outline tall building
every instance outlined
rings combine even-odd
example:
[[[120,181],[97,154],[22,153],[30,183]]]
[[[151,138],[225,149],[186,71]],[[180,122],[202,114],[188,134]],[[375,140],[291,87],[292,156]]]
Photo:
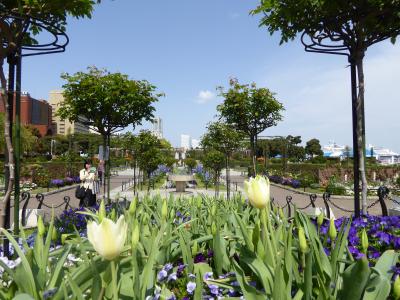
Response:
[[[191,139],[190,135],[182,134],[181,135],[181,148],[184,148],[186,150],[191,149]]]
[[[51,105],[53,118],[52,121],[54,131],[56,134],[65,135],[77,133],[89,133],[89,127],[79,122],[71,122],[67,120],[63,120],[58,116],[56,114],[59,108],[60,104],[64,101],[63,92],[61,91],[51,91],[49,94],[49,101]]]
[[[152,130],[153,136],[154,134],[157,138],[162,139],[163,137],[163,132],[162,119],[158,117],[152,120],[153,127]]]
[[[53,135],[52,126],[52,109],[48,102],[44,100],[38,100],[31,97],[29,93],[25,92],[21,92],[21,110],[20,115],[21,125],[31,126],[35,128],[39,131],[42,136],[49,135]],[[15,118],[15,102],[16,100],[14,95],[14,103],[13,105],[14,109],[13,118]],[[4,109],[3,105],[0,105],[0,112],[4,113]]]

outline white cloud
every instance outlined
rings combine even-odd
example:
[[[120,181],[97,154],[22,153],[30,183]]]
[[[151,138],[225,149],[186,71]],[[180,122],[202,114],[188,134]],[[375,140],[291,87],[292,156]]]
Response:
[[[197,102],[199,104],[205,104],[215,99],[216,97],[215,93],[212,92],[208,90],[204,90],[200,91],[197,97],[196,103]]]
[[[345,60],[336,64],[328,63],[324,70],[320,64],[314,64],[306,62],[293,68],[288,67],[267,77],[263,84],[278,94],[277,98],[284,103],[286,110],[284,114],[284,121],[274,128],[269,129],[263,134],[267,135],[280,134],[284,135],[289,134],[301,135],[304,141],[314,137],[319,139],[324,143],[333,140],[341,144],[352,144],[351,98],[350,83],[350,71]],[[400,74],[400,47],[385,43],[369,52],[364,61],[365,83],[365,98],[366,130],[367,142],[379,146],[388,147],[396,151],[400,151],[400,140],[396,137],[400,129],[399,115],[400,107],[400,99],[398,89]],[[312,54],[309,59],[313,59]]]

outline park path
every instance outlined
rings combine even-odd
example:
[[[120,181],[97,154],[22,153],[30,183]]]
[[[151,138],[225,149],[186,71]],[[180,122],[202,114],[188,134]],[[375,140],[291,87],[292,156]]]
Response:
[[[60,207],[53,209],[56,215],[61,214],[65,207],[65,205],[61,205],[64,203],[64,197],[70,197],[70,201],[69,203],[72,208],[77,208],[79,204],[79,199],[75,198],[75,194],[76,186],[74,188],[67,190],[44,196],[44,205],[42,207],[45,211],[46,214],[51,212],[51,207],[56,207],[60,205]],[[133,178],[133,169],[132,172],[129,169],[124,171],[119,172],[118,175],[112,176],[110,179],[110,186],[111,194],[117,190],[121,190],[122,184]],[[32,194],[27,209],[36,209],[38,205],[38,202],[34,194]],[[101,187],[101,191],[97,198],[102,198],[103,194],[103,187]],[[23,202],[21,206],[22,209]]]
[[[271,185],[271,197],[273,197],[275,202],[280,206],[286,206],[286,196],[292,196],[292,202],[299,208],[305,207],[310,204],[310,199],[309,195],[304,194],[289,190],[283,188],[275,185]],[[353,213],[348,212],[354,210],[354,203],[352,199],[340,198],[332,197],[331,200],[332,202],[344,210],[335,207],[330,205],[334,215],[336,218],[344,216],[349,216]],[[234,174],[236,175],[231,176],[231,182],[236,183],[240,189],[243,189],[243,183],[248,178],[239,174]],[[369,214],[376,215],[382,215],[380,204],[378,203],[369,209]],[[317,207],[325,207],[322,197],[318,196],[315,203]],[[374,203],[377,198],[376,197],[368,200],[368,205]],[[312,213],[311,208],[304,210],[308,213]],[[388,208],[392,208],[391,203],[388,203]]]

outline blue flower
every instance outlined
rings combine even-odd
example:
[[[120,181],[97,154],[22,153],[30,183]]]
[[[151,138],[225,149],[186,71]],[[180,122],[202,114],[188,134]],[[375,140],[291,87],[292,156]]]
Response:
[[[209,285],[208,286],[210,290],[210,293],[214,295],[218,295],[219,294],[219,290],[217,285],[211,284]]]
[[[210,279],[213,279],[213,272],[206,272],[203,277],[203,280],[206,281]]]
[[[165,271],[170,272],[168,271],[172,270],[173,266],[171,263],[167,263],[163,268]]]
[[[174,273],[171,273],[168,277],[167,281],[169,282],[172,281],[176,281],[177,279],[177,273],[173,272]]]
[[[157,280],[160,282],[166,279],[168,275],[168,274],[166,270],[162,269],[163,270],[160,270],[157,276]]]
[[[190,282],[188,283],[187,284],[186,289],[189,294],[192,294],[194,291],[196,287],[196,283],[194,282]]]

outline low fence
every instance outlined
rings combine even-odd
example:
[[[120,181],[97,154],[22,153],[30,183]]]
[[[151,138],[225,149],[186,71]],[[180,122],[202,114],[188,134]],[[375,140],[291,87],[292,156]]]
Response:
[[[390,191],[386,186],[382,186],[377,190],[378,199],[372,203],[367,206],[367,211],[364,213],[368,213],[371,208],[377,205],[380,205],[382,214],[382,216],[387,216],[389,215],[387,206],[386,202],[390,202],[400,206],[400,201],[397,200],[390,196]],[[292,214],[292,208],[296,207],[296,209],[302,210],[306,210],[310,208],[316,209],[315,203],[318,197],[316,194],[312,194],[309,196],[310,202],[307,206],[301,207],[297,206],[293,200],[293,196],[286,196],[286,204],[283,206],[279,206],[284,210],[286,207],[289,218]],[[354,210],[352,210],[342,207],[331,199],[331,195],[329,193],[325,192],[322,197],[326,212],[328,218],[330,218],[331,210],[331,206],[343,212],[347,213],[354,214]],[[277,205],[273,197],[271,202]]]

